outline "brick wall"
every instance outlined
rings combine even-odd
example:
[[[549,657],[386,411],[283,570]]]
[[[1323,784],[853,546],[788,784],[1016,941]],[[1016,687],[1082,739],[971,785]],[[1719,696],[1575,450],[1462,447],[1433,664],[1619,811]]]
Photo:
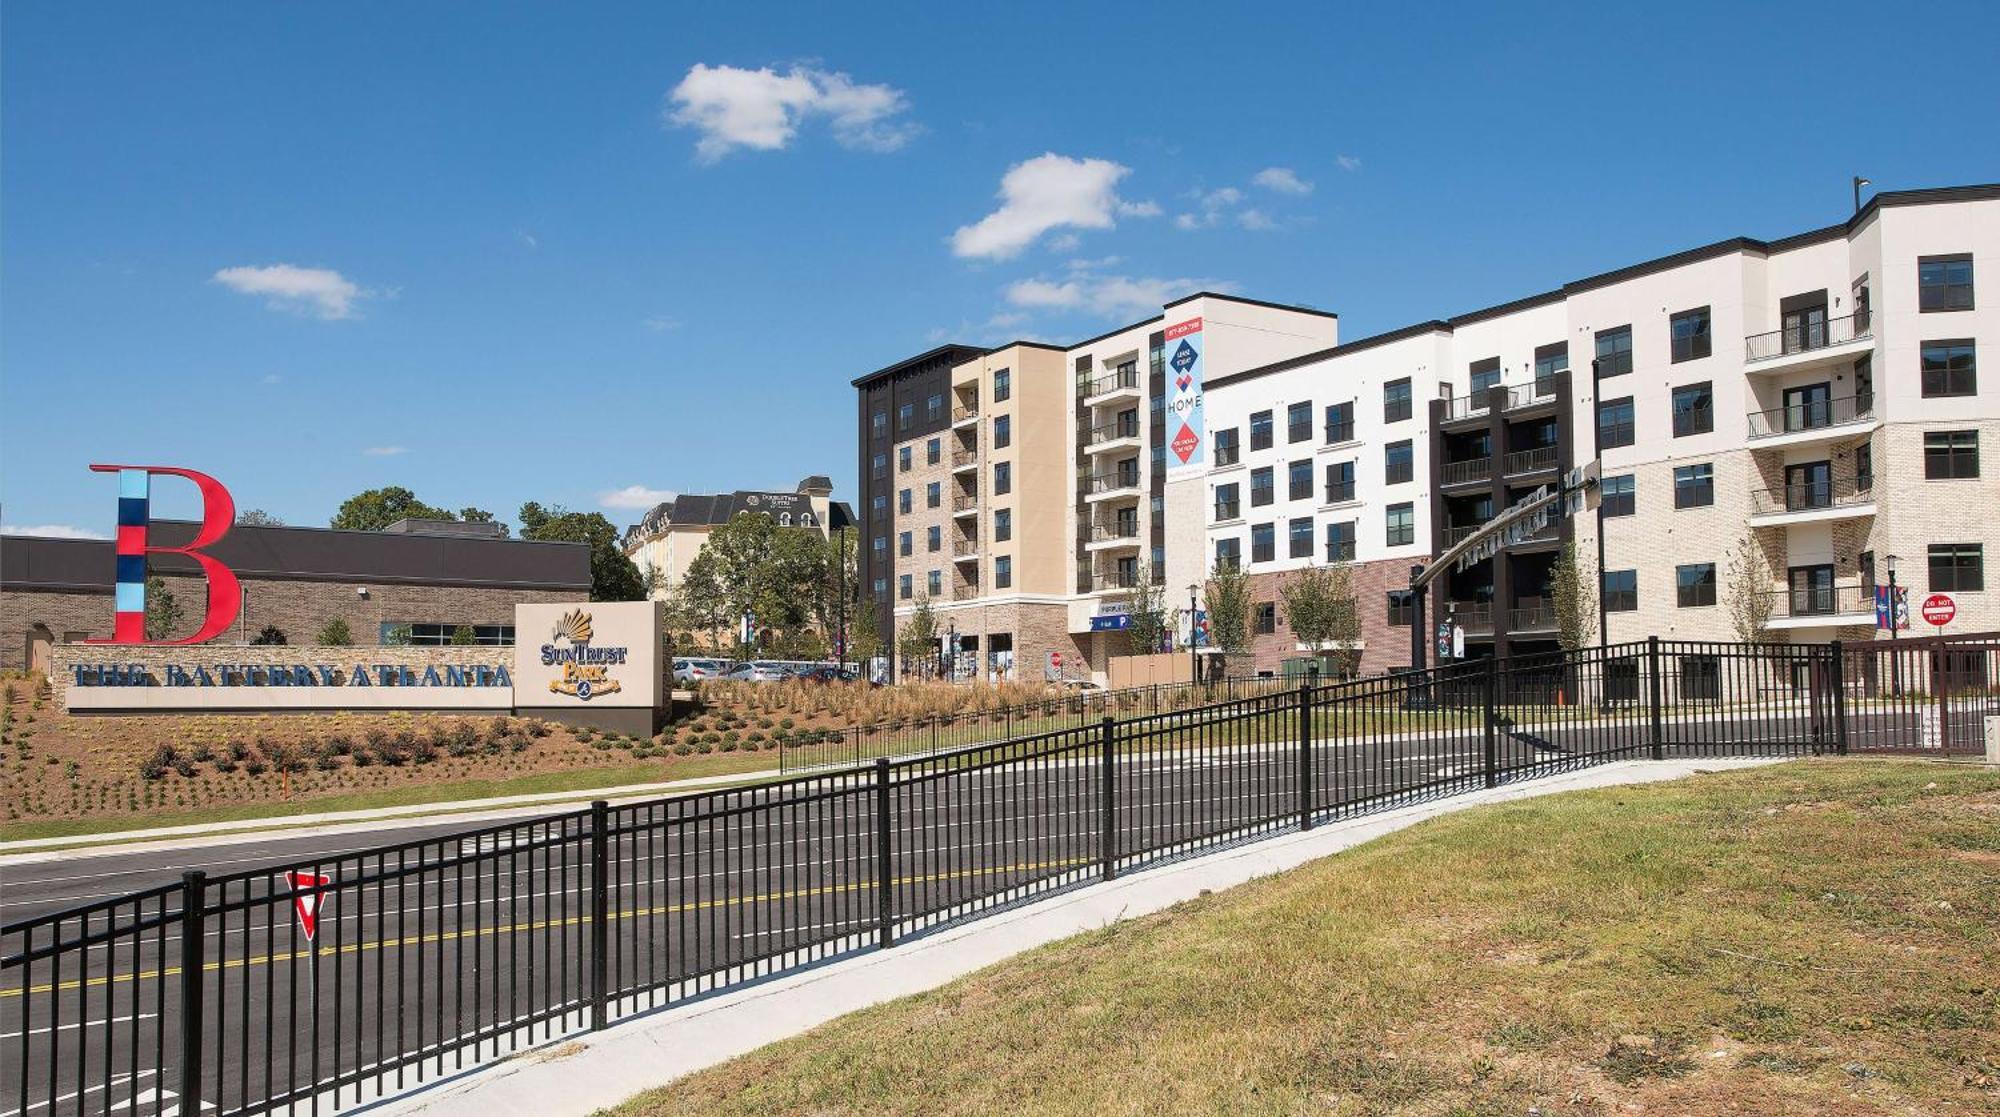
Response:
[[[1355,564],[1350,567],[1360,615],[1363,647],[1358,666],[1361,674],[1377,674],[1409,664],[1410,632],[1406,625],[1391,626],[1388,621],[1388,591],[1408,587],[1410,563],[1400,558]],[[1285,620],[1280,594],[1285,572],[1250,575],[1253,610],[1250,658],[1253,671],[1279,671],[1284,660],[1304,655]],[[1256,605],[1268,602],[1276,606],[1276,633],[1257,635],[1254,618]]]

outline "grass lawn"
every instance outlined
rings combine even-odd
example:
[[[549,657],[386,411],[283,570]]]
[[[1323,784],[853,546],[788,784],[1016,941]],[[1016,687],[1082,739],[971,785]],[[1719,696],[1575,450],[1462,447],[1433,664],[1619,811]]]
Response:
[[[1288,873],[1048,946],[928,993],[855,1014],[626,1103],[616,1117],[680,1114],[1203,1113],[1232,1114],[1968,1114],[2000,1111],[2000,772],[1971,765],[1826,759],[1642,787],[1569,794],[1451,814]]]

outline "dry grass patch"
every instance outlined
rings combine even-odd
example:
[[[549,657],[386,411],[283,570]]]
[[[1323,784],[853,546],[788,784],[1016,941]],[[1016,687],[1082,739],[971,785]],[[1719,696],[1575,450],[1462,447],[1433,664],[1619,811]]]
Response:
[[[1305,868],[1032,952],[936,991],[856,1014],[627,1103],[618,1117],[712,1114],[1180,1113],[1457,1114],[1975,1114],[2000,1108],[2000,812],[2000,773],[1964,765],[1818,760],[1647,787],[1578,793],[1475,810],[1439,819]]]

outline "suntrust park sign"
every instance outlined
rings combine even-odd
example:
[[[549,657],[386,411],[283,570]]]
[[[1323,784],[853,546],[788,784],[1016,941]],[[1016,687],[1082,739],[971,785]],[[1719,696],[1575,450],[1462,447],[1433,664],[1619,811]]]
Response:
[[[650,712],[661,704],[660,652],[661,638],[657,606],[651,601],[517,606],[514,679],[517,707],[560,715],[598,709]]]

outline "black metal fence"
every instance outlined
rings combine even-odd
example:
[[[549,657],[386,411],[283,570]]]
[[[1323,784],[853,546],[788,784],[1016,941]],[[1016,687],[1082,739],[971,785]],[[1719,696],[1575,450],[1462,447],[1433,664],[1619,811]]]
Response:
[[[743,788],[545,816],[311,861],[183,880],[0,927],[0,1117],[338,1111],[617,1020],[899,940],[1035,897],[1211,847],[1422,800],[1623,758],[1844,753],[1852,740],[1922,747],[1925,729],[1878,689],[1884,663],[1835,645],[1731,645],[1651,642],[1256,693],[913,757],[895,758]],[[1971,667],[1942,646],[1909,651],[1962,667],[1969,694]],[[1985,704],[1994,693],[1989,656],[1979,679]]]

